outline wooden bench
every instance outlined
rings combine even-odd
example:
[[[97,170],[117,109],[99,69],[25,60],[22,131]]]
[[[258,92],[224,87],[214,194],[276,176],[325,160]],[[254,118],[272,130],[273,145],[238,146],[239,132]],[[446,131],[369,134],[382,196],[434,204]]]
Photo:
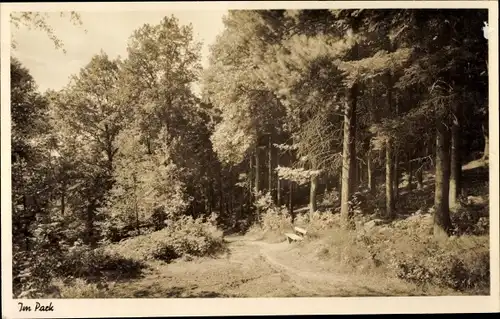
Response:
[[[295,232],[299,234],[303,237],[305,237],[306,233],[307,235],[307,230],[304,229],[299,227],[294,227]]]
[[[293,242],[294,241],[301,241],[303,238],[295,234],[291,233],[285,233],[285,235],[289,243]]]

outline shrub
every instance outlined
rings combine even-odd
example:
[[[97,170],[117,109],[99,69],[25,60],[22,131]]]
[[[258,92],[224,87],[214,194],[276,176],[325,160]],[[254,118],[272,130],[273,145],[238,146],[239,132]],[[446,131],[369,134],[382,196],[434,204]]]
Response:
[[[104,298],[105,296],[104,290],[100,289],[97,284],[93,283],[89,283],[84,280],[80,278],[66,282],[58,278],[51,281],[52,288],[56,291],[56,295],[60,298],[67,298],[71,299],[82,298]]]
[[[487,236],[454,236],[439,241],[432,238],[432,214],[418,214],[406,219],[365,229],[354,231],[348,231],[336,226],[332,229],[317,231],[322,233],[321,240],[311,242],[315,247],[311,250],[318,258],[337,261],[337,265],[349,271],[384,273],[422,286],[429,285],[476,293],[486,293],[489,288],[489,245]]]
[[[38,298],[44,296],[44,291],[48,285],[52,277],[56,275],[56,271],[63,261],[67,246],[63,240],[58,235],[64,231],[60,222],[46,222],[34,225],[32,232],[32,237],[24,238],[24,242],[29,248],[13,245],[13,292],[16,298]]]
[[[295,219],[295,224],[307,228],[308,232],[315,232],[332,228],[340,225],[340,215],[329,211],[324,212],[317,211],[312,213],[306,213],[298,215]]]
[[[32,251],[24,251],[14,252],[13,257],[13,291],[15,298],[41,298],[44,294],[44,289],[46,288],[54,274],[54,269],[58,266],[59,258],[51,258],[50,251],[44,250],[45,251],[34,250]]]
[[[291,217],[286,207],[284,206],[276,206],[273,201],[270,193],[262,194],[258,193],[254,204],[257,209],[261,211],[261,224],[260,228],[265,232],[281,232],[286,229],[290,229],[292,226]]]
[[[291,217],[286,208],[287,207],[281,206],[283,207],[273,207],[269,209],[262,214],[262,227],[264,231],[275,232],[284,231],[282,230],[289,229],[292,227]]]
[[[209,221],[205,221],[201,218],[195,219],[189,216],[184,216],[172,223],[170,223],[166,230],[169,234],[169,241],[168,243],[176,253],[179,256],[187,255],[198,256],[204,256],[213,254],[220,250],[223,245],[223,236],[222,231],[216,228],[213,223]]]
[[[211,255],[223,250],[224,244],[222,231],[216,228],[212,221],[206,221],[200,218],[196,219],[189,216],[182,216],[174,221],[170,221],[167,227],[159,231],[125,240],[108,248],[130,258],[138,260],[157,259],[168,262],[183,256],[204,256]]]
[[[56,275],[67,277],[99,279],[106,277],[134,277],[140,274],[140,273],[145,266],[142,261],[138,261],[118,255],[117,253],[100,249],[92,249],[85,245],[79,245],[71,248],[59,266],[56,270]]]
[[[323,199],[323,205],[335,205],[339,203],[340,199],[340,192],[335,189],[331,189],[333,190],[325,191],[325,193]]]
[[[459,234],[469,233],[473,233],[475,226],[479,219],[478,213],[472,209],[465,207],[459,207],[456,212],[451,213],[451,220],[454,227],[454,231]]]
[[[465,236],[460,238],[452,237],[445,241],[435,241],[430,238],[421,244],[419,249],[415,250],[410,254],[405,253],[393,254],[390,263],[392,269],[398,277],[419,284],[424,285],[428,283],[463,291],[472,289],[479,290],[489,289],[489,249],[486,237],[479,237]]]

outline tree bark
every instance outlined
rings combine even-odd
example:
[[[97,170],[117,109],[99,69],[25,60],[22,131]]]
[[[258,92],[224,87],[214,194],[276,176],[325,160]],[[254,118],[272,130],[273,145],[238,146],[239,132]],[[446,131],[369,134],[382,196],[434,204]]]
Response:
[[[420,167],[416,174],[417,182],[417,189],[422,189],[423,187],[423,169],[424,168]]]
[[[208,188],[209,186],[208,194],[209,192],[208,205],[208,213],[211,215],[213,211],[214,205],[214,195],[213,182],[212,178],[210,178],[210,182]]]
[[[362,188],[363,187],[364,179],[364,169],[363,171],[364,166],[362,161],[359,161],[358,164],[357,176],[358,178],[358,186],[359,184]]]
[[[373,176],[373,167],[372,156],[372,152],[370,149],[367,156],[367,185],[371,193],[373,193],[375,190],[375,182]]]
[[[91,245],[89,246],[93,248],[97,247],[97,242],[95,237],[94,234],[94,217],[95,212],[94,211],[95,207],[95,203],[96,202],[92,201],[91,202],[87,207],[86,222],[85,228],[86,227],[87,244]]]
[[[435,182],[435,195],[434,204],[435,208],[434,215],[434,236],[439,237],[448,236],[452,227],[449,212],[449,190],[450,168],[450,140],[449,133],[444,123],[440,119],[437,123],[436,146]]]
[[[219,171],[219,210],[219,216],[222,216],[224,212],[224,202],[223,189],[222,170],[222,166]]]
[[[293,194],[294,188],[293,181],[289,181],[289,211],[293,222],[295,217],[294,213],[294,209],[293,204],[294,206],[293,199]]]
[[[423,166],[424,164],[422,159],[420,158],[417,162],[418,167],[416,173],[415,171],[417,183],[417,189],[419,189],[419,190],[423,188],[423,172],[424,168]],[[421,152],[416,153],[420,155],[417,156],[426,156],[429,154],[422,154],[422,150]]]
[[[273,185],[273,178],[272,155],[272,137],[273,136],[269,135],[268,140],[268,187],[271,198],[274,198]]]
[[[411,155],[408,151],[407,156],[407,167],[408,179],[408,183],[407,188],[408,192],[411,192],[412,190],[413,175],[413,171],[411,159]]]
[[[355,84],[350,91],[350,100],[352,107],[352,115],[350,125],[350,141],[349,145],[350,149],[350,173],[349,177],[350,191],[350,196],[357,191],[358,184],[358,168],[356,154],[356,131],[357,121],[356,112],[357,100],[358,86],[359,85]]]
[[[281,178],[277,177],[276,182],[277,186],[276,195],[276,205],[279,206],[281,205],[281,184],[280,179]]]
[[[249,173],[248,177],[249,185],[249,192],[251,195],[253,190],[254,184],[254,156],[250,156],[249,161]]]
[[[318,176],[316,175],[310,177],[310,199],[309,208],[311,214],[317,210],[317,200],[316,198],[317,192]],[[312,169],[316,169],[315,165],[312,165]]]
[[[482,127],[484,139],[484,149],[483,153],[482,160],[488,160],[489,158],[489,135],[488,130],[483,123]]]
[[[460,149],[461,149],[460,144],[461,118],[461,104],[456,102],[452,104],[453,120],[451,131],[451,170],[450,175],[449,198],[449,206],[452,211],[456,210],[458,203],[458,198],[460,194],[461,188],[461,175],[462,169]]]
[[[232,219],[233,217],[234,219],[234,174],[232,170],[230,168],[230,173],[229,171],[230,177],[229,181],[230,179],[229,200],[229,213]]]
[[[386,183],[385,187],[386,189],[386,216],[391,219],[394,217],[395,209],[394,211],[393,192],[394,188],[393,187],[393,170],[392,159],[393,155],[392,144],[392,140],[389,138],[386,143],[385,150],[386,148]]]
[[[342,172],[343,168],[340,168],[338,176],[338,188],[339,192],[341,191],[342,187]]]
[[[394,187],[393,194],[393,199],[394,205],[395,207],[399,196],[399,185],[400,179],[399,172],[400,174],[399,163],[399,158],[398,151],[397,149],[392,151],[395,153],[394,157],[393,170],[394,168],[393,181],[393,189]]]
[[[281,183],[280,178],[278,174],[276,174],[276,205],[279,207],[281,204]],[[280,150],[278,149],[276,149],[276,166],[278,167],[280,164]]]
[[[388,137],[386,143],[385,147],[386,151],[386,181],[385,185],[386,191],[386,216],[391,219],[395,217],[394,200],[394,181],[395,177],[394,175],[395,169],[393,161],[394,152],[393,145],[392,137]],[[389,70],[387,74],[387,86],[386,90],[387,96],[387,115],[391,115],[395,111],[397,112],[397,102],[396,105],[396,109],[394,111],[393,90],[393,79],[392,70]],[[393,52],[394,48],[391,39],[387,43],[388,51]]]
[[[355,162],[355,147],[354,149],[355,139],[354,135],[355,131],[355,109],[356,105],[355,94],[355,89],[354,86],[351,90],[345,105],[344,112],[343,148],[342,169],[341,205],[341,219],[344,227],[348,229],[351,218],[351,214],[349,205],[349,201],[353,191]]]
[[[260,148],[256,147],[255,152],[255,176],[254,189],[257,194],[260,190],[260,162],[259,149]]]

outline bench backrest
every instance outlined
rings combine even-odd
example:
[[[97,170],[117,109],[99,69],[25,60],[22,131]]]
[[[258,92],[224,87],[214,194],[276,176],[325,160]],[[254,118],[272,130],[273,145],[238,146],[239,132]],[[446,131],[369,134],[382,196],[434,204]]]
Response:
[[[300,233],[305,235],[307,232],[305,229],[298,227],[294,227],[294,230]]]

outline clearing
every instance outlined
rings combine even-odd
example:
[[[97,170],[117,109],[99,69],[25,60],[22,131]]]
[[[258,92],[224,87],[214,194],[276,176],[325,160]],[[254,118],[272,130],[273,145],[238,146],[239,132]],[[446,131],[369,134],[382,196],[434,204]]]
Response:
[[[457,294],[457,292],[436,288],[427,290],[399,280],[372,276],[363,276],[341,272],[332,272],[331,261],[328,266],[318,260],[311,261],[300,255],[300,246],[284,242],[272,244],[242,236],[230,236],[225,239],[228,243],[228,252],[217,258],[200,258],[190,261],[180,260],[169,264],[157,261],[148,262],[150,269],[146,270],[141,278],[116,282],[108,287],[105,297],[118,298],[155,298],[232,297],[292,297],[375,296]]]

